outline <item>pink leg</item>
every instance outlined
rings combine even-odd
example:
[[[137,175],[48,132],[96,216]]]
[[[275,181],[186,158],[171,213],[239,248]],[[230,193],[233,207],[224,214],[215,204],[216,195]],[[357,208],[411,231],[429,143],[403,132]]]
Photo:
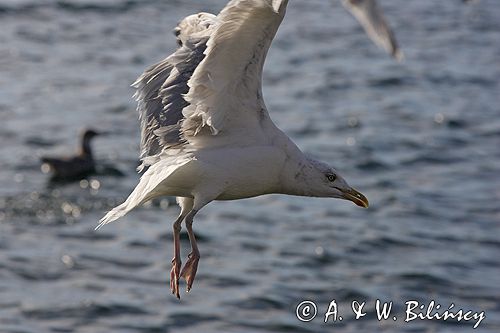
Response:
[[[175,222],[173,226],[174,248],[174,256],[172,260],[172,268],[170,274],[170,287],[172,294],[176,294],[176,297],[180,299],[179,287],[180,271],[181,266],[180,253],[180,237],[181,223],[183,219],[182,213]]]
[[[197,271],[198,263],[200,258],[200,254],[198,249],[196,239],[192,227],[193,219],[197,211],[193,209],[186,217],[186,226],[192,250],[190,254],[188,255],[188,259],[185,265],[182,270],[180,275],[186,279],[187,285],[187,291],[189,292],[192,286]]]

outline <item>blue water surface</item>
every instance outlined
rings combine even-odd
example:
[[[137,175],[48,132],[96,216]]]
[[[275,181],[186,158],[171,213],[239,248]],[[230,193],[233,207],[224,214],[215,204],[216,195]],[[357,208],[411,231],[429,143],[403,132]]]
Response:
[[[165,57],[177,47],[171,31],[182,17],[200,11],[219,12],[226,0],[182,1],[136,0],[2,0],[0,8],[0,333],[88,332],[378,332],[471,332],[476,320],[405,320],[406,301],[415,300],[426,306],[433,300],[444,309],[483,311],[486,317],[474,332],[499,332],[500,324],[500,3],[496,0],[481,0],[468,5],[459,0],[379,0],[406,54],[405,63],[397,63],[373,45],[339,1],[314,0],[290,2],[287,15],[269,53],[264,76],[264,94],[272,119],[305,151],[333,164],[351,184],[369,197],[371,205],[366,211],[345,201],[273,195],[232,202],[212,203],[198,214],[195,225],[202,257],[193,290],[179,301],[170,294],[168,284],[172,246],[171,225],[179,211],[171,197],[156,201],[95,233],[93,229],[104,212],[123,200],[137,183],[138,123],[130,84],[149,65]],[[111,135],[96,139],[94,147],[98,163],[120,169],[126,176],[103,172],[77,183],[50,184],[38,166],[40,155],[71,153],[77,143],[77,134],[84,126],[109,131]],[[296,318],[296,306],[305,299],[316,302],[318,313],[314,321],[302,322]],[[375,301],[394,302],[389,320],[376,320]],[[331,301],[335,299],[342,321],[324,323],[324,315]],[[365,301],[366,316],[356,320],[350,303]],[[183,235],[183,257],[190,251],[187,236]]]

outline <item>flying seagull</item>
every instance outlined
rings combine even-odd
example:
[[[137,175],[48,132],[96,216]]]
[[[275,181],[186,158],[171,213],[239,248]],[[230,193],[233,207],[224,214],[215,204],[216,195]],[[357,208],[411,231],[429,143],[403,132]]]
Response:
[[[266,55],[285,13],[288,0],[231,0],[217,16],[207,13],[200,13],[186,17],[175,30],[179,47],[172,55],[147,69],[134,83],[141,127],[141,164],[139,171],[146,169],[135,189],[124,202],[107,213],[101,220],[96,229],[123,216],[139,205],[159,196],[176,196],[181,210],[173,225],[174,253],[170,278],[170,290],[179,298],[179,277],[186,278],[188,292],[192,287],[200,256],[192,226],[195,215],[206,205],[215,200],[233,200],[275,193],[314,197],[329,197],[349,200],[361,207],[368,207],[368,199],[350,186],[336,169],[305,154],[272,122],[262,97],[262,70]],[[192,249],[185,264],[181,270],[180,247],[180,229],[184,220]],[[370,20],[380,15],[366,15],[365,25],[372,21],[374,31],[390,33],[387,28],[380,29],[377,25],[386,23],[382,20]],[[377,9],[373,5],[361,8]],[[386,35],[383,40],[394,40]]]
[[[52,173],[52,180],[65,179],[77,179],[92,173],[95,172],[95,163],[92,152],[90,141],[100,133],[92,129],[86,129],[81,136],[80,147],[76,155],[60,157],[51,157],[45,156],[41,157],[42,166],[41,167],[43,173]]]
[[[404,60],[404,54],[400,49],[393,33],[385,19],[375,0],[342,0],[342,3],[347,10],[357,19],[364,29],[366,33],[376,45],[390,53],[393,57],[399,61]]]

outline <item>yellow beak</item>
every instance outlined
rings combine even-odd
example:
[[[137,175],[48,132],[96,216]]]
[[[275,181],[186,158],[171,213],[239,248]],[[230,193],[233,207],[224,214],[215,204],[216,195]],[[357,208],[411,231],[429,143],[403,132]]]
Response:
[[[342,190],[343,196],[344,199],[352,201],[355,204],[359,206],[364,208],[368,208],[369,207],[369,203],[367,198],[362,194],[356,190],[352,188],[350,188],[346,190]]]

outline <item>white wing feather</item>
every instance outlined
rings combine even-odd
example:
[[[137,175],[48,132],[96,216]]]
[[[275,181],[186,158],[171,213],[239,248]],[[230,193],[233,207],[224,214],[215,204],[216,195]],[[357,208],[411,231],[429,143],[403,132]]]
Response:
[[[206,140],[207,135],[222,135],[234,138],[216,141],[220,143],[234,144],[238,137],[246,137],[247,142],[252,142],[251,138],[259,136],[260,121],[269,117],[262,99],[261,77],[264,61],[271,43],[284,16],[287,0],[233,0],[217,15],[217,23],[207,43],[206,56],[196,69],[188,83],[190,90],[184,97],[190,105],[183,109],[184,120],[182,126],[184,138],[194,145],[199,147],[201,140],[196,140],[196,136],[204,136],[204,147],[212,140]]]

